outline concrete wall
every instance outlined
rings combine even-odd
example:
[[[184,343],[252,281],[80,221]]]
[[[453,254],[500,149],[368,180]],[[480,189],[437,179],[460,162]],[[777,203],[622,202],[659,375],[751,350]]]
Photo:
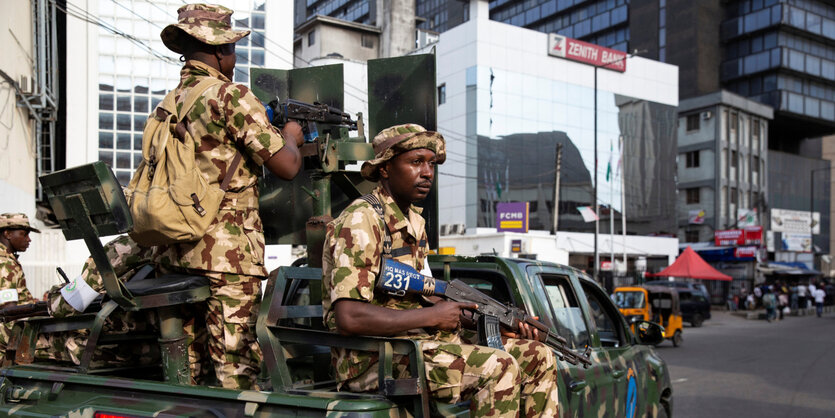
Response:
[[[326,25],[318,26],[321,35],[319,47],[320,58],[332,53],[337,53],[342,55],[345,59],[363,61],[380,57],[379,53],[380,45],[380,37],[375,33],[365,33],[349,30],[345,28]],[[370,37],[374,47],[369,48],[362,45],[362,40],[363,36]]]
[[[377,14],[376,25],[382,29],[380,51],[381,57],[392,57],[403,56],[415,49],[415,33],[416,28],[415,21],[415,0],[376,0],[376,6]]]
[[[34,125],[29,119],[29,111],[24,107],[17,106],[18,101],[14,88],[4,79],[0,78],[0,197],[0,213],[11,212],[23,212],[32,218],[35,213],[35,172],[36,142],[34,136]],[[31,80],[33,76],[33,69],[29,60],[33,55],[32,19],[30,1],[1,0],[0,7],[4,12],[0,18],[0,27],[4,28],[0,33],[0,45],[3,45],[3,59],[0,63],[0,69],[17,83],[22,75]]]

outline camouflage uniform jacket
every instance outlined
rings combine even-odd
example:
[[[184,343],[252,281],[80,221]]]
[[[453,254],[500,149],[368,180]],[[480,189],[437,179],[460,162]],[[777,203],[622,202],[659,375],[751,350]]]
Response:
[[[181,71],[181,80],[176,90],[176,102],[179,110],[189,89],[206,77],[214,77],[224,82],[208,88],[189,113],[187,128],[195,140],[196,161],[208,183],[219,187],[236,153],[240,151],[244,157],[231,179],[219,213],[202,239],[198,241],[158,247],[154,260],[166,267],[178,267],[215,272],[265,276],[263,226],[259,215],[257,177],[263,164],[284,146],[284,138],[268,121],[262,104],[247,87],[233,83],[218,71],[199,61],[188,60]],[[155,117],[156,111],[149,116]]]
[[[369,203],[361,199],[354,200],[334,221],[328,224],[323,255],[323,315],[326,326],[332,331],[336,331],[336,323],[332,305],[339,299],[351,299],[399,310],[423,308],[418,297],[412,295],[396,298],[375,290],[375,285],[381,266],[385,228],[390,232],[392,241],[392,255],[394,259],[412,266],[419,271],[423,269],[425,259],[429,250],[424,220],[420,215],[421,209],[413,205],[409,208],[408,219],[402,212],[391,197],[379,186],[372,192],[384,206],[383,220]],[[377,362],[376,353],[339,349],[334,349],[333,357],[337,380],[343,382],[361,375]],[[404,338],[461,343],[457,334],[444,331],[414,329],[396,336]]]
[[[34,302],[34,299],[26,286],[26,282],[22,268],[15,254],[4,244],[0,243],[0,290],[11,289],[17,289],[18,293],[18,300],[17,304],[25,304]]]

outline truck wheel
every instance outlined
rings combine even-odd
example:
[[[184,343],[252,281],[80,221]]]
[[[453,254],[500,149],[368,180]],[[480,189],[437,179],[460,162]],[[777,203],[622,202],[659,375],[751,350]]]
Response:
[[[683,343],[683,339],[681,331],[676,331],[672,339],[672,340],[674,347],[679,347]]]
[[[702,314],[695,314],[690,322],[691,326],[694,327],[701,327],[703,323],[703,319],[701,315]]]

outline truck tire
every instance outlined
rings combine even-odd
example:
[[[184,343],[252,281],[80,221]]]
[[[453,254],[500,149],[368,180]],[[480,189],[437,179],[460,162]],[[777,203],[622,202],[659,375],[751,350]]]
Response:
[[[701,314],[694,314],[689,324],[693,327],[701,327],[703,323],[703,318]]]

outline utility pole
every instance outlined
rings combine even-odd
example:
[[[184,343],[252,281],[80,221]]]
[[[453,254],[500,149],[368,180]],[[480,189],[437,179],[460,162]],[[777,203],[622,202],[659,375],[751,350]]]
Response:
[[[553,224],[552,228],[554,236],[556,237],[558,228],[559,206],[560,173],[561,171],[561,158],[563,143],[558,143],[556,147],[556,156],[555,179],[555,184],[553,206]]]

